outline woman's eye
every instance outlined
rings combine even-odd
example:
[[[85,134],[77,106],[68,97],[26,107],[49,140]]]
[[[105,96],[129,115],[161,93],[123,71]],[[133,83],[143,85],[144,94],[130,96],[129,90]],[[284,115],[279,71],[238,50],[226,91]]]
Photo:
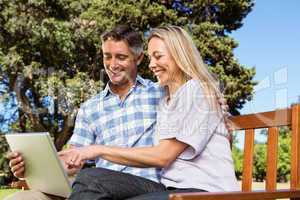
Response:
[[[157,59],[159,59],[163,56],[161,55],[156,55],[155,58]]]

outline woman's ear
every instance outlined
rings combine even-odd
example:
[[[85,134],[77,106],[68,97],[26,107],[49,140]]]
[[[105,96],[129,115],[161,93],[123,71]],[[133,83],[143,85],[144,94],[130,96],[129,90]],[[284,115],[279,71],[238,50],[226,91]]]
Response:
[[[137,57],[137,65],[138,65],[142,62],[144,55],[144,53],[142,53],[138,56]]]

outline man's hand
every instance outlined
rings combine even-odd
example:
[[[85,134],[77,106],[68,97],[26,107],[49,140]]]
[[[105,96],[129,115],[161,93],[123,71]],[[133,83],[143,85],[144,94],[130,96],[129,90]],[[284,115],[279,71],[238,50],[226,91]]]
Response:
[[[20,152],[15,151],[8,154],[7,157],[10,161],[9,164],[10,168],[13,173],[15,177],[20,178],[24,178],[25,168],[25,163],[23,158]]]
[[[93,146],[87,146],[85,147],[75,147],[58,152],[58,154],[61,160],[63,161],[64,165],[65,168],[68,174],[73,173],[73,171],[75,171],[81,169],[86,160],[94,159],[93,154]]]
[[[81,163],[83,164],[79,166],[69,165],[67,164],[66,161],[67,160],[66,157],[62,156],[59,156],[60,159],[63,165],[65,172],[70,176],[72,176],[78,172],[79,172],[79,171],[82,167],[84,163]]]

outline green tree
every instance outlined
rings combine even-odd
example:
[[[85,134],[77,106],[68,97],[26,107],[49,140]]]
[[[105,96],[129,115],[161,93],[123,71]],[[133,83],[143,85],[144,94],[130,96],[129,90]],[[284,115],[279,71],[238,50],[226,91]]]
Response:
[[[232,156],[234,164],[235,174],[238,180],[241,180],[243,169],[243,154],[242,150],[241,150],[235,145],[233,145],[232,148]]]
[[[128,24],[146,36],[151,28],[161,25],[170,24],[182,26],[190,32],[205,61],[213,72],[217,75],[223,84],[225,95],[228,101],[231,113],[236,114],[246,101],[251,99],[254,83],[252,79],[255,73],[254,68],[248,69],[239,63],[233,54],[233,50],[239,44],[228,34],[242,26],[242,21],[251,10],[253,6],[253,0],[231,0],[195,1],[147,0],[121,0],[117,1],[101,0],[58,0],[54,1],[42,0],[0,0],[0,63],[2,64],[0,77],[8,76],[11,91],[15,91],[19,104],[19,124],[15,127],[22,131],[50,131],[55,139],[56,147],[60,149],[71,135],[77,110],[81,102],[98,92],[102,83],[103,68],[100,48],[100,34],[118,24]],[[147,68],[147,59],[145,59],[139,71],[145,76],[151,77]],[[50,95],[50,108],[44,105]]]
[[[9,180],[10,180],[14,177],[13,176],[9,169],[8,162],[7,158],[5,156],[8,151],[9,148],[4,136],[2,135],[0,135],[0,189],[1,187],[2,186],[8,184]]]
[[[253,171],[253,175],[256,181],[262,182],[265,178],[266,174],[266,144],[262,143],[256,143],[254,148],[254,152],[253,165],[254,163]]]
[[[284,127],[280,129],[279,134],[279,147],[278,156],[277,175],[277,181],[280,182],[286,182],[290,179],[291,165],[291,131],[289,128],[285,127]]]
[[[77,110],[81,102],[82,102],[99,91],[101,83],[99,73],[101,69],[97,60],[97,42],[88,34],[87,30],[89,26],[86,22],[80,19],[80,15],[89,5],[90,1],[75,1],[65,0],[57,1],[35,0],[31,1],[15,0],[0,0],[0,61],[3,65],[1,68],[0,78],[8,77],[10,91],[15,91],[19,104],[19,126],[16,127],[21,131],[48,131],[54,136],[57,149],[61,149],[71,135]]]

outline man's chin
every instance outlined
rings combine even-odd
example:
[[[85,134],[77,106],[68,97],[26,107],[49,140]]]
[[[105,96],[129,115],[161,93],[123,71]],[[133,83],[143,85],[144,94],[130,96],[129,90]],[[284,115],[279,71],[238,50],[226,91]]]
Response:
[[[114,85],[120,86],[124,84],[126,81],[123,79],[116,78],[112,78],[111,80],[110,78],[110,82]]]

